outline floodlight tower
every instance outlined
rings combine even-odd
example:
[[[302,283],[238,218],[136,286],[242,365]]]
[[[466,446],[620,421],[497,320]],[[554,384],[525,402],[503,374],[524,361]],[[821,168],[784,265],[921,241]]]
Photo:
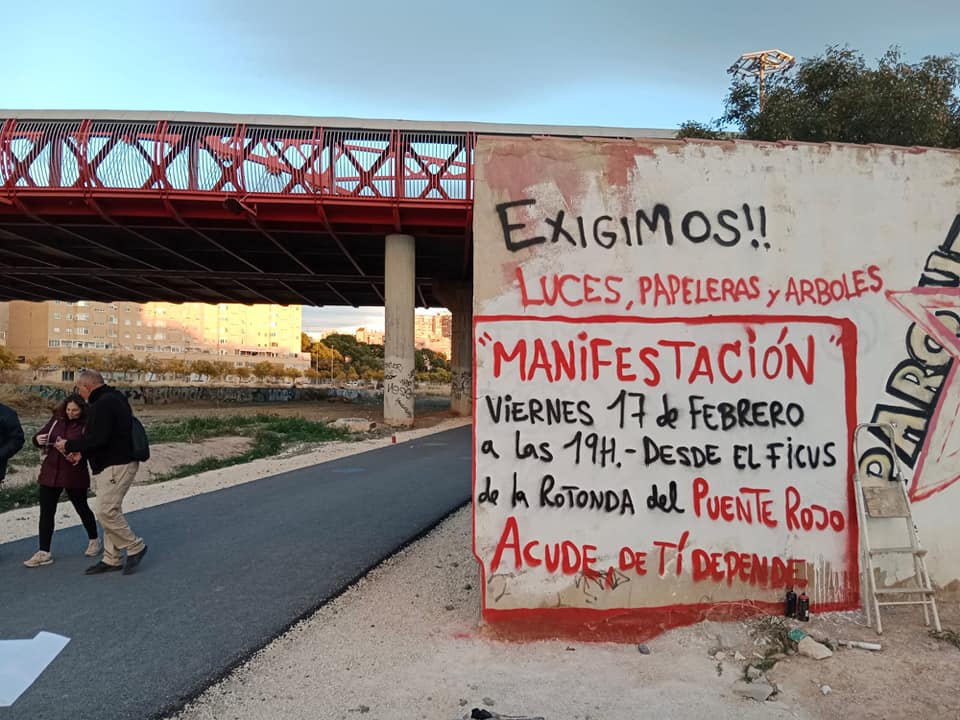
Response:
[[[778,49],[771,49],[743,54],[728,70],[729,74],[736,76],[754,76],[758,78],[760,111],[763,112],[765,101],[765,88],[766,76],[772,73],[787,71],[795,65],[795,57]]]

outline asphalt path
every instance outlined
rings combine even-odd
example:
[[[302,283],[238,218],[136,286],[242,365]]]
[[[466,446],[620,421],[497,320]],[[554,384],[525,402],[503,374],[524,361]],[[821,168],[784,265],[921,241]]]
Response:
[[[36,549],[35,538],[0,545],[0,640],[27,639],[44,630],[71,638],[67,646],[11,708],[0,708],[0,720],[146,719],[160,717],[177,709],[301,618],[308,615],[402,546],[422,535],[470,498],[471,432],[468,426],[127,514],[131,525],[150,547],[137,572],[127,577],[118,572],[89,577],[82,572],[92,561],[81,554],[87,541],[80,526],[56,532],[52,546],[56,564],[32,570],[21,565]]]

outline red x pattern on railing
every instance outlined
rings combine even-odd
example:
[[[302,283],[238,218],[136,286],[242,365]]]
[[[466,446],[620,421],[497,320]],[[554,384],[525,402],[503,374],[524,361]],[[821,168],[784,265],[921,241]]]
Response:
[[[99,194],[159,192],[165,196],[213,194],[251,198],[271,196],[315,196],[360,200],[468,204],[473,194],[473,133],[447,133],[389,130],[352,130],[339,128],[234,126],[191,124],[162,121],[154,123],[91,120],[55,121],[8,119],[0,121],[0,198],[63,191],[77,191],[91,198]]]

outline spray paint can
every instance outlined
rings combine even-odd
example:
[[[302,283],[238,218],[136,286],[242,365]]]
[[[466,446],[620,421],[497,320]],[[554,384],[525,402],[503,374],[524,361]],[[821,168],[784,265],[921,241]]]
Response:
[[[809,621],[810,617],[809,612],[809,599],[805,592],[801,590],[801,593],[797,599],[796,616],[797,619],[804,622]]]
[[[787,591],[785,599],[785,617],[792,618],[796,617],[797,607],[797,595],[791,587]]]

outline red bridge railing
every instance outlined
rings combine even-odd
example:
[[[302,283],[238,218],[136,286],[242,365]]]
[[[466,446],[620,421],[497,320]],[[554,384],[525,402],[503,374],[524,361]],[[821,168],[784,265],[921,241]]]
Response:
[[[407,204],[464,205],[472,202],[474,133],[462,133],[305,127],[279,127],[165,122],[23,120],[0,119],[0,203],[5,197],[74,194],[86,196],[158,193],[167,197],[208,195],[252,197],[331,198]]]

